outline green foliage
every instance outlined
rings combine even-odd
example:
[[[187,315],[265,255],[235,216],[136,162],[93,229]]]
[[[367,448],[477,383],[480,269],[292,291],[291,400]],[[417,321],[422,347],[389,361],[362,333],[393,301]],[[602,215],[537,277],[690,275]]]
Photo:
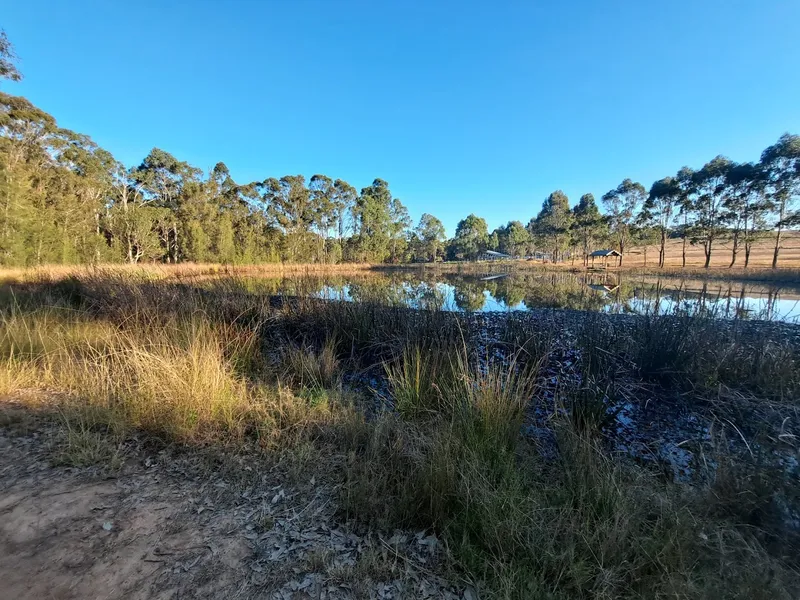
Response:
[[[694,193],[695,197],[693,209],[695,217],[691,238],[694,243],[699,242],[703,244],[705,255],[705,267],[709,268],[714,241],[722,235],[725,222],[724,200],[727,187],[728,174],[734,164],[724,156],[717,156],[695,173],[694,178]]]
[[[781,136],[777,143],[764,150],[761,157],[761,163],[766,174],[767,188],[767,197],[773,210],[777,213],[775,226],[777,231],[772,267],[777,268],[780,246],[781,234],[784,227],[797,225],[800,221],[800,217],[793,209],[800,195],[800,136],[787,134]]]
[[[543,240],[544,246],[550,251],[553,262],[557,262],[561,253],[570,245],[569,232],[573,224],[573,214],[570,210],[568,198],[560,189],[549,195],[545,200],[538,216],[530,222],[529,227],[533,234]]]
[[[406,209],[399,199],[393,198],[387,182],[381,179],[375,179],[370,187],[362,189],[360,196],[356,199],[353,211],[355,234],[353,238],[353,249],[357,260],[365,262],[400,262],[406,248],[407,231],[411,224]]]
[[[607,235],[607,224],[600,213],[592,193],[583,194],[578,203],[573,209],[573,230],[576,236],[578,244],[581,248],[584,262],[584,264],[588,264],[588,256],[595,249],[594,246]]]
[[[12,81],[20,81],[22,76],[15,64],[17,56],[12,45],[8,39],[5,31],[0,29],[0,79],[8,79]]]
[[[450,253],[452,257],[461,260],[473,260],[477,258],[480,253],[486,250],[489,240],[487,223],[484,219],[471,214],[459,222],[456,229],[455,236],[451,243]]]
[[[491,234],[495,236],[497,241],[490,240],[490,244],[495,243],[494,249],[511,256],[517,257],[526,255],[532,244],[532,239],[530,233],[520,221],[511,221],[506,226],[498,228]]]
[[[602,199],[607,211],[611,233],[616,242],[617,248],[621,255],[620,265],[623,259],[625,251],[631,239],[631,229],[637,217],[637,210],[642,204],[646,197],[646,190],[641,184],[626,178],[619,186],[603,195]]]
[[[429,213],[424,213],[414,231],[414,236],[412,240],[414,259],[418,261],[434,262],[442,258],[446,241],[446,233],[443,225],[439,219]]]

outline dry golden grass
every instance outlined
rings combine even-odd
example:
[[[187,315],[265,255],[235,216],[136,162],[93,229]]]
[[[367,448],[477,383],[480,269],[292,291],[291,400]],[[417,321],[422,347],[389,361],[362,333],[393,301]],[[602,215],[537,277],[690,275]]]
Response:
[[[131,265],[110,263],[98,265],[48,265],[25,268],[0,268],[0,282],[6,283],[32,281],[55,281],[72,276],[84,276],[90,274],[112,275],[153,280],[163,280],[209,276],[279,276],[290,275],[300,277],[307,275],[364,273],[377,270],[389,270],[404,267],[400,265],[371,264],[367,263],[320,264],[268,263],[256,265],[232,265],[187,263],[173,264],[152,263]]]
[[[800,268],[800,232],[784,232],[782,239],[778,267],[790,269]],[[754,244],[750,259],[749,269],[771,268],[774,249],[774,237],[769,236],[759,240]],[[658,259],[658,245],[647,246],[647,266],[644,261],[645,255],[643,247],[635,247],[625,256],[624,267],[657,267]],[[727,269],[731,261],[732,242],[728,240],[715,241],[712,251],[711,267],[717,269]],[[669,239],[666,248],[666,268],[680,268],[682,264],[682,239]],[[702,245],[687,244],[687,268],[704,268],[705,256]],[[744,248],[740,247],[735,268],[744,268]]]

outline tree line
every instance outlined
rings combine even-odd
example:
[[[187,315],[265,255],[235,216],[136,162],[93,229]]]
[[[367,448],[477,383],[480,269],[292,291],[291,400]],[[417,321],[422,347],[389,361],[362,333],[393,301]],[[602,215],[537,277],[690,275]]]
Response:
[[[629,178],[602,196],[603,214],[592,194],[584,194],[573,208],[561,190],[547,196],[538,215],[526,224],[515,220],[489,233],[485,220],[472,214],[459,222],[453,239],[448,239],[441,221],[426,212],[414,226],[404,204],[392,194],[387,182],[379,178],[359,191],[346,181],[323,175],[289,175],[244,183],[235,181],[221,161],[206,172],[156,147],[138,165],[128,168],[85,135],[58,126],[56,119],[24,98],[0,92],[0,265],[24,265],[126,261],[253,263],[282,261],[331,263],[346,262],[390,263],[477,259],[488,248],[519,258],[537,253],[555,262],[581,257],[585,264],[591,251],[607,244],[625,255],[632,245],[659,246],[658,264],[664,266],[667,238],[682,238],[684,267],[687,243],[703,245],[707,267],[719,240],[732,240],[731,267],[742,251],[746,267],[754,241],[772,232],[775,237],[773,267],[778,264],[782,232],[800,223],[795,203],[800,192],[800,136],[786,134],[763,152],[758,163],[737,164],[720,155],[696,171],[684,166],[677,174],[657,181],[649,189]],[[14,51],[4,32],[0,32],[0,79],[21,80]]]
[[[658,266],[665,265],[667,240],[676,237],[682,240],[682,266],[686,266],[687,243],[701,245],[704,251],[705,267],[709,267],[714,250],[722,239],[730,242],[730,267],[735,266],[743,252],[743,266],[748,267],[754,242],[771,234],[774,235],[773,268],[778,266],[783,231],[800,225],[800,213],[795,209],[800,190],[800,135],[783,134],[777,142],[764,150],[758,162],[736,163],[723,156],[717,156],[697,170],[684,166],[673,176],[668,176],[653,183],[648,191],[641,183],[626,179],[601,197],[604,214],[591,193],[584,194],[572,209],[566,196],[560,189],[552,193],[544,200],[540,213],[526,224],[514,220],[489,233],[484,219],[471,215],[459,223],[449,250],[454,258],[471,258],[488,249],[519,257],[541,251],[554,262],[579,255],[587,265],[589,254],[603,245],[613,248],[624,257],[632,245],[643,246],[646,264],[648,246],[658,247]]]

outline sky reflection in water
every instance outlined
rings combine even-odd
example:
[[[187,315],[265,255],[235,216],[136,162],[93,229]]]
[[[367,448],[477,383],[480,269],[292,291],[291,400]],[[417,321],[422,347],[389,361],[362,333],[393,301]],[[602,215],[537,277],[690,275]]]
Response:
[[[669,314],[677,311],[724,318],[761,319],[797,322],[800,318],[800,287],[777,286],[751,282],[666,279],[565,273],[488,276],[451,274],[419,275],[404,272],[398,273],[344,277],[275,280],[272,284],[275,292],[349,301],[364,301],[426,309],[493,312],[537,308],[557,308],[616,313],[649,314]]]

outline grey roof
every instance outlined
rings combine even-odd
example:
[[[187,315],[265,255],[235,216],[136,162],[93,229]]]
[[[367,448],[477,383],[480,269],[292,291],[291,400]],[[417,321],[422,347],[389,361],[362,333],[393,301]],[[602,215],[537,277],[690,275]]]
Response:
[[[601,250],[597,250],[593,252],[588,256],[592,257],[599,257],[620,256],[620,253],[618,251],[611,249],[605,249]]]
[[[507,254],[502,253],[490,250],[487,250],[483,253],[492,256],[508,258],[511,258],[511,256]]]

